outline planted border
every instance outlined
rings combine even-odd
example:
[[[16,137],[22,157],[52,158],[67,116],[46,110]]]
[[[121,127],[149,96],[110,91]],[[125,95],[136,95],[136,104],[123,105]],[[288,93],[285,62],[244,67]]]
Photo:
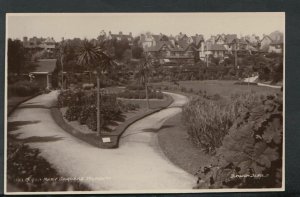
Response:
[[[64,130],[70,134],[82,140],[95,147],[107,149],[118,148],[119,144],[119,140],[121,136],[130,125],[139,120],[143,118],[159,111],[166,108],[173,102],[173,98],[165,93],[167,100],[166,105],[163,107],[155,109],[152,109],[131,118],[130,118],[116,128],[116,130],[110,133],[106,133],[100,136],[96,134],[85,134],[79,130],[74,128],[74,127],[69,124],[64,120],[63,116],[58,108],[56,107],[51,108],[51,114],[56,123]],[[104,137],[110,137],[111,142],[103,143],[101,138],[103,138]]]

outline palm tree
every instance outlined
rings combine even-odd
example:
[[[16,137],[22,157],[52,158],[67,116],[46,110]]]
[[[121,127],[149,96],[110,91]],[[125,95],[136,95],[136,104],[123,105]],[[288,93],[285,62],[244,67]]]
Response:
[[[111,59],[104,51],[104,50],[97,46],[86,40],[84,40],[81,47],[80,46],[78,57],[78,64],[88,67],[89,69],[93,69],[96,71],[97,79],[97,131],[99,135],[101,134],[100,129],[100,76],[102,76],[109,66],[113,65],[113,63]]]
[[[62,70],[61,68],[62,75],[61,80],[62,80],[61,83],[61,90],[65,89],[64,88],[64,65],[65,57],[67,53],[67,46],[64,41],[64,39],[61,43],[60,48],[60,62]]]
[[[150,106],[148,92],[148,88],[149,78],[151,74],[151,63],[149,58],[147,57],[145,57],[142,63],[138,65],[138,71],[135,76],[135,78],[137,78],[139,84],[145,86],[146,97],[147,101],[147,107],[149,110]]]

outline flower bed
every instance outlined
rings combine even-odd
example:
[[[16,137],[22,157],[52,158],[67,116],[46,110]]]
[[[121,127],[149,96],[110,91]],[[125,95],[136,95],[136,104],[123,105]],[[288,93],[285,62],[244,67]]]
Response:
[[[88,91],[78,90],[74,91],[68,90],[61,93],[58,97],[58,107],[66,106],[67,108],[65,115],[65,118],[69,121],[77,121],[81,124],[86,124],[90,130],[96,131],[97,125],[97,115],[96,100],[97,96],[95,91]],[[101,111],[100,116],[100,125],[102,129],[107,130],[108,125],[112,124],[116,121],[124,121],[123,113],[132,110],[136,110],[139,106],[132,104],[125,104],[118,100],[117,99],[115,94],[101,94],[101,98],[100,107]]]

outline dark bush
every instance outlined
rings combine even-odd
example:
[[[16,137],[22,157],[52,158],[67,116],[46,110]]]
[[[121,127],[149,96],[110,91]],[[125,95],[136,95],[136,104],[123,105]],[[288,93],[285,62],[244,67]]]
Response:
[[[68,106],[65,116],[68,121],[78,120],[80,124],[86,124],[90,129],[95,131],[97,127],[97,115],[96,100],[97,96],[95,91],[82,91],[78,90],[74,91],[68,90],[61,93],[58,97],[58,106]],[[101,128],[105,128],[114,121],[123,121],[122,113],[127,111],[134,110],[140,106],[129,104],[124,104],[120,101],[118,101],[115,94],[105,94],[101,93],[100,112],[100,124]],[[126,93],[126,95],[132,95]]]
[[[249,82],[240,81],[233,83],[236,85],[257,85],[257,83],[253,82]]]
[[[19,81],[13,84],[8,86],[8,92],[9,96],[30,96],[35,94],[39,92],[40,90],[40,89],[37,83],[33,82],[25,81]]]
[[[119,108],[120,108],[122,112],[126,112],[138,109],[140,106],[137,104],[127,103],[129,104],[124,104],[123,102],[119,101],[118,102]]]
[[[186,92],[187,91],[185,87],[181,87],[181,92]]]
[[[26,145],[22,143],[17,143],[13,141],[8,143],[7,150],[7,181],[20,189],[25,192],[60,191],[74,190],[75,191],[86,191],[91,189],[81,183],[77,180],[73,181],[49,181],[52,177],[54,180],[60,179],[64,175],[59,174],[47,160],[41,157],[39,149],[33,149]]]
[[[84,91],[78,90],[73,91],[71,90],[64,90],[66,91],[62,91],[58,96],[58,107],[64,107],[69,106],[67,107],[73,106],[85,104],[85,102],[84,104],[86,98],[84,98],[86,95]]]
[[[144,86],[138,85],[128,85],[126,88],[129,90],[143,90],[146,88]]]
[[[66,112],[65,117],[68,121],[74,121],[78,119],[82,110],[82,107],[80,106],[71,106],[69,107],[68,108]]]
[[[78,120],[80,124],[85,124],[87,123],[87,119],[91,116],[95,115],[96,113],[96,106],[94,105],[90,105],[88,106],[84,106],[80,112],[78,119]]]
[[[146,99],[146,91],[144,90],[125,90],[125,91],[118,94],[118,97],[122,98],[131,99]],[[163,97],[163,93],[161,91],[157,91],[154,89],[150,89],[149,87],[148,92],[148,98],[151,99],[162,99]]]

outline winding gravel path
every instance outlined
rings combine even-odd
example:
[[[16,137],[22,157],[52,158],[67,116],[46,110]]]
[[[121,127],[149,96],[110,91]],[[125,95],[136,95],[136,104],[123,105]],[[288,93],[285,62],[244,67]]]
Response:
[[[187,102],[187,98],[181,95],[169,93],[174,99],[174,102],[167,108],[138,121],[130,126],[123,135],[120,141],[120,147],[117,149],[100,149],[92,146],[74,137],[67,133],[58,126],[52,118],[49,107],[55,102],[58,92],[54,91],[48,94],[41,95],[24,103],[8,118],[8,122],[16,126],[8,132],[17,135],[18,138],[28,139],[30,146],[40,149],[43,156],[62,174],[68,177],[79,178],[95,191],[99,191],[152,190],[165,190],[192,189],[195,182],[195,178],[172,163],[164,156],[158,144],[156,133],[167,119],[181,112],[181,106]]]

